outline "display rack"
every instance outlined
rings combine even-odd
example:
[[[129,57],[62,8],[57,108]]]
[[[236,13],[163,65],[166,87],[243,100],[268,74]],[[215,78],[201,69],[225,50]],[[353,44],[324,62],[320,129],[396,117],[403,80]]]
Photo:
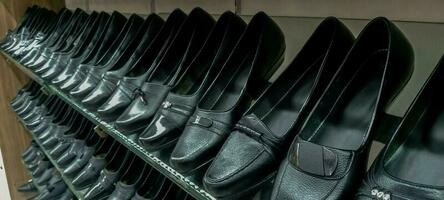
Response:
[[[41,85],[43,90],[48,93],[56,95],[96,125],[96,130],[101,130],[97,132],[103,132],[112,137],[126,147],[135,154],[141,158],[158,171],[195,198],[199,200],[217,199],[205,191],[202,187],[202,183],[193,177],[194,176],[187,177],[178,172],[169,165],[166,158],[161,156],[154,152],[149,152],[128,137],[117,130],[110,124],[100,119],[96,114],[91,112],[75,101],[55,86],[47,83],[31,71],[19,63],[13,58],[3,51],[0,51],[7,61],[22,71],[32,79]],[[70,189],[74,189],[69,179],[65,180],[66,176],[64,179],[67,183]],[[55,165],[58,169],[57,165]]]

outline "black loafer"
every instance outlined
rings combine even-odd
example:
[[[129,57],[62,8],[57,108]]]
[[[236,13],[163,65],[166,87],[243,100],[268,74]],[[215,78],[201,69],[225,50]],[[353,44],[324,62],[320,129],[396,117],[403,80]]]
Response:
[[[174,145],[184,128],[187,121],[192,114],[198,102],[208,87],[220,71],[223,65],[236,44],[240,36],[243,32],[246,26],[242,19],[229,11],[221,15],[217,22],[199,53],[182,76],[172,88],[153,118],[151,122],[139,137],[139,142],[144,147],[151,150],[157,150]]]
[[[135,98],[122,114],[117,118],[114,124],[115,128],[126,135],[137,134],[141,132],[149,123],[171,88],[187,68],[201,48],[206,38],[214,25],[214,20],[210,14],[199,8],[195,8],[190,13],[178,32],[176,36],[159,62],[156,64],[155,69],[149,77],[144,82],[136,94]]]
[[[211,161],[218,151],[229,134],[234,123],[238,121],[243,113],[247,110],[251,101],[262,92],[267,81],[283,61],[284,51],[285,47],[283,34],[277,24],[263,12],[260,12],[253,17],[239,41],[230,56],[224,64],[222,72],[216,78],[206,93],[200,101],[195,112],[189,120],[171,155],[170,162],[175,169],[182,173],[189,173]]]
[[[286,69],[248,110],[236,125],[204,176],[203,183],[207,191],[217,197],[230,198],[251,194],[272,178],[286,152],[294,134],[291,130],[301,125],[338,69],[343,59],[352,45],[354,40],[352,33],[337,19],[332,17],[326,19],[321,23],[290,65]]]
[[[70,96],[77,99],[81,99],[84,97],[94,88],[98,81],[105,72],[114,67],[114,65],[119,64],[119,60],[128,58],[123,54],[129,54],[126,52],[132,52],[134,48],[135,41],[141,41],[138,32],[140,31],[145,32],[147,26],[143,24],[143,19],[137,15],[133,14],[129,19],[123,28],[121,33],[114,39],[116,40],[109,48],[106,54],[91,68],[85,74],[84,78],[74,88],[69,91]],[[143,27],[143,29],[139,28]]]
[[[32,178],[31,180],[30,180],[26,183],[20,186],[19,187],[17,190],[19,192],[36,192],[38,191],[34,183],[33,182]]]
[[[292,143],[287,156],[282,163],[275,181],[271,199],[352,199],[359,186],[365,174],[372,139],[378,127],[378,123],[383,115],[384,110],[392,101],[409,79],[413,69],[413,51],[410,44],[399,29],[391,22],[385,18],[380,17],[371,21],[362,31],[333,79],[300,130],[293,130],[299,134]]]
[[[119,82],[122,81],[124,76],[137,77],[141,76],[141,79],[145,79],[150,72],[152,67],[151,66],[157,56],[155,55],[162,51],[162,48],[165,43],[169,43],[168,40],[171,40],[169,35],[175,35],[181,24],[185,20],[186,14],[182,11],[176,8],[169,16],[166,22],[162,26],[159,32],[154,36],[146,34],[140,45],[130,59],[117,70],[111,70],[105,73],[101,80],[93,90],[82,100],[82,104],[87,108],[93,111],[97,111],[100,106],[104,105],[113,94],[117,87]],[[147,42],[150,40],[149,44],[144,44],[143,40]],[[108,108],[113,108],[111,104]],[[103,113],[106,113],[106,109],[104,109]],[[153,28],[157,28],[153,26]]]
[[[443,186],[444,174],[440,167],[444,164],[444,153],[442,150],[443,138],[443,108],[442,103],[443,97],[440,89],[444,81],[444,57],[442,57],[436,68],[423,87],[406,114],[403,120],[396,130],[392,138],[376,159],[366,176],[355,198],[360,200],[369,199],[390,199],[394,200],[401,199],[428,199],[433,200],[444,199],[444,191]]]

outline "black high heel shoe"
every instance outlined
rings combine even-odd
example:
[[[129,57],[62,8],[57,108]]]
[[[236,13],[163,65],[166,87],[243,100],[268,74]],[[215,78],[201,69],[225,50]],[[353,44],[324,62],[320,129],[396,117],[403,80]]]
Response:
[[[190,118],[171,155],[170,162],[173,167],[180,172],[188,174],[206,164],[212,160],[220,148],[230,132],[234,124],[248,108],[252,100],[258,97],[267,84],[268,80],[283,61],[285,46],[283,34],[277,24],[263,12],[259,12],[251,20],[241,38],[225,63],[223,67],[222,73],[218,74],[214,81],[200,101],[194,113]]]
[[[249,109],[238,122],[204,176],[203,183],[207,191],[217,197],[232,198],[252,194],[265,183],[272,179],[294,136],[291,130],[300,127],[338,69],[343,59],[353,44],[354,38],[352,34],[338,19],[330,17],[324,20],[318,27],[289,66],[267,89],[261,96]]]
[[[439,166],[443,166],[444,162],[444,152],[442,148],[444,132],[443,127],[443,107],[442,103],[443,97],[441,90],[444,79],[444,56],[438,64],[408,110],[403,120],[397,129],[390,141],[381,152],[367,174],[356,196],[358,200],[375,199],[428,199],[433,200],[444,199],[444,173]]]
[[[144,147],[151,150],[157,150],[174,145],[185,126],[186,122],[192,114],[198,102],[208,87],[217,75],[221,71],[223,64],[229,56],[244,30],[246,26],[244,21],[233,13],[229,11],[221,15],[202,48],[197,56],[172,88],[156,112],[148,126],[142,133],[139,138],[139,142]]]
[[[391,22],[385,18],[380,17],[373,20],[363,29],[335,76],[317,103],[300,130],[295,130],[299,135],[295,138],[286,158],[282,163],[275,181],[271,199],[352,199],[362,179],[365,174],[371,142],[378,127],[385,108],[390,104],[409,79],[413,69],[413,52],[412,47],[400,30]]]

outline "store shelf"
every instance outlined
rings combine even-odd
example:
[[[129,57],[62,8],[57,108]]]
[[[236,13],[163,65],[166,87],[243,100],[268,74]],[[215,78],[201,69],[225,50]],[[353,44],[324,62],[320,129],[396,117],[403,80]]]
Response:
[[[200,180],[193,177],[194,176],[187,177],[178,172],[170,166],[167,161],[167,157],[163,156],[157,152],[150,152],[146,150],[125,135],[114,129],[112,125],[100,119],[96,114],[91,112],[76,102],[55,86],[48,84],[43,80],[37,76],[30,70],[23,66],[3,51],[0,52],[6,57],[8,62],[13,64],[22,71],[42,86],[48,93],[55,94],[75,109],[92,122],[97,125],[98,128],[104,131],[104,132],[118,141],[157,170],[195,198],[199,200],[217,199],[205,191],[202,187]]]
[[[63,180],[70,190],[78,200],[83,200],[86,192],[86,189],[80,191],[76,189],[75,188],[72,184],[72,180],[64,175],[63,172],[63,171],[58,165],[55,160],[53,160],[49,153],[47,151],[34,134],[33,132],[26,128],[26,127],[23,121],[19,118],[20,123],[21,123],[26,130],[30,133],[34,140],[51,163],[56,169],[59,173]]]

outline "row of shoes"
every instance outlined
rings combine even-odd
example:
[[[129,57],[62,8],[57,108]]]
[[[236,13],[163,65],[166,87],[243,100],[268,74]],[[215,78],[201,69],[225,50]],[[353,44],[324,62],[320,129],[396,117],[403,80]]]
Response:
[[[248,24],[228,10],[217,20],[200,8],[193,9],[188,15],[179,10],[174,10],[165,21],[153,13],[144,20],[133,14],[127,19],[117,12],[113,14],[63,10],[57,14],[38,8],[32,8],[17,28],[9,33],[0,47],[6,52],[47,82],[57,87],[83,106],[150,151],[169,151],[169,162],[174,169],[185,175],[204,170],[202,181],[205,189],[217,198],[242,198],[262,188],[265,183],[274,180],[271,199],[352,199],[358,190],[359,198],[394,199],[418,194],[436,198],[438,189],[423,190],[418,186],[407,189],[384,185],[387,181],[374,184],[383,188],[359,189],[365,175],[371,143],[380,127],[387,108],[410,79],[414,58],[412,46],[395,24],[383,17],[375,18],[367,24],[356,39],[347,27],[335,17],[329,17],[322,21],[290,64],[273,83],[267,82],[283,60],[285,46],[282,32],[275,22],[262,11],[254,15]],[[443,162],[433,149],[417,154],[411,146],[421,147],[428,142],[420,140],[399,149],[399,140],[393,144],[395,150],[413,152],[399,153],[387,150],[396,163],[390,174],[421,185],[442,184],[430,178],[439,174],[435,166]],[[409,161],[420,155],[419,160],[432,166],[411,167]],[[433,119],[438,120],[439,109],[433,109]],[[429,128],[435,127],[432,122],[422,125]],[[417,178],[419,170],[428,176]],[[423,119],[416,112],[412,118]],[[438,136],[432,136],[433,141],[440,141]],[[393,160],[385,159],[387,166]],[[416,125],[409,120],[408,126]],[[372,174],[369,179],[375,182]]]
[[[54,174],[59,173],[68,178],[76,190],[87,200],[98,199],[121,200],[134,200],[155,199],[159,200],[176,199],[191,200],[193,198],[119,143],[111,137],[101,138],[93,131],[94,125],[60,99],[54,96],[47,96],[36,82],[29,82],[19,93],[11,105],[28,130],[32,132],[35,140],[23,154],[23,159],[27,167],[32,173],[33,181],[39,185],[49,181],[48,192],[43,192],[35,199],[46,200],[73,199],[73,195],[67,188],[63,180]],[[61,171],[59,172],[51,163],[51,158]],[[29,187],[30,182],[25,187]],[[58,184],[54,185],[56,180]],[[49,158],[44,155],[48,154]]]
[[[32,142],[28,148],[22,155],[22,159],[27,169],[31,173],[32,179],[18,188],[18,192],[39,192],[39,194],[28,199],[32,200],[69,200],[73,199],[73,195],[66,185],[62,178],[58,172],[55,168],[49,161],[42,151],[41,151],[36,143]]]

